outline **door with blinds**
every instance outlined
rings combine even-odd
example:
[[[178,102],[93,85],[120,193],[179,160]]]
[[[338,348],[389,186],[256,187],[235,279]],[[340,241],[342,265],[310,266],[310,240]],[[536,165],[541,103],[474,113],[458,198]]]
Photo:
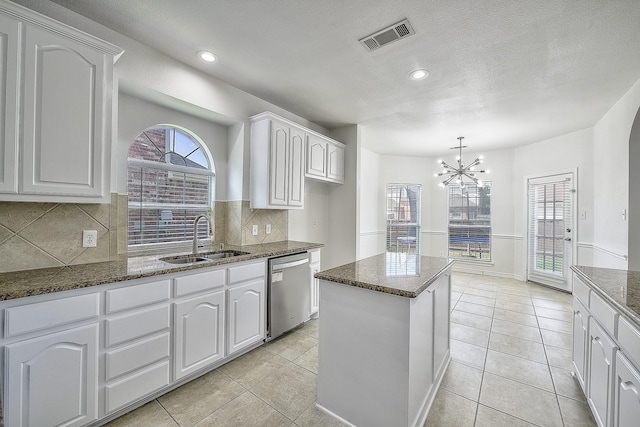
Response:
[[[573,202],[575,191],[573,173],[562,174],[528,179],[528,259],[527,280],[571,292],[570,267],[573,261],[573,252],[574,216]]]

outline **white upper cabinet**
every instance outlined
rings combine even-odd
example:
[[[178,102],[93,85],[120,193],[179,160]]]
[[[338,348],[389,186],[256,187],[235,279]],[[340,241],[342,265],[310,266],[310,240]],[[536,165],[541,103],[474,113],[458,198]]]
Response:
[[[307,144],[306,176],[311,178],[312,177],[325,178],[327,175],[327,142],[321,138],[314,135],[309,137]]]
[[[344,146],[335,144],[336,143],[331,143],[328,145],[327,156],[327,179],[333,182],[344,183]]]
[[[0,68],[0,128],[2,132],[0,144],[0,193],[17,193],[17,173],[16,162],[18,150],[18,135],[16,119],[16,114],[19,105],[18,94],[18,73],[19,69],[18,52],[19,25],[16,21],[0,14],[0,64],[3,64]]]
[[[0,152],[3,157],[0,168],[0,201],[97,202],[109,201],[110,160],[112,133],[113,63],[123,51],[117,47],[16,5],[0,0],[0,36],[3,40],[0,50],[1,70],[2,115],[4,135]],[[18,73],[16,64],[24,64]]]
[[[305,177],[328,182],[340,183],[344,183],[344,145],[321,135],[309,134],[307,142],[307,151]]]
[[[304,176],[306,133],[304,129],[269,113],[264,113],[257,116],[252,117],[251,140],[251,208],[286,209],[302,209],[304,205]]]

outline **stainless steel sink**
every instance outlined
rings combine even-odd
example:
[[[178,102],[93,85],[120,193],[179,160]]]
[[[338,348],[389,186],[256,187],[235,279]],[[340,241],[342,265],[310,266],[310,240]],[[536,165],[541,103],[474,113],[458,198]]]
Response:
[[[208,253],[203,253],[199,255],[210,260],[214,260],[218,259],[227,258],[244,255],[245,255],[249,254],[246,252],[231,250],[222,250],[224,251],[219,251]]]
[[[224,250],[222,251],[218,251],[205,253],[201,253],[197,255],[186,255],[172,256],[161,258],[159,259],[162,261],[173,264],[188,264],[206,262],[214,261],[214,260],[244,255],[249,254],[246,252],[231,250]]]
[[[160,258],[160,260],[168,263],[175,264],[186,264],[204,262],[211,261],[210,259],[198,256],[187,255],[189,256],[176,256]]]

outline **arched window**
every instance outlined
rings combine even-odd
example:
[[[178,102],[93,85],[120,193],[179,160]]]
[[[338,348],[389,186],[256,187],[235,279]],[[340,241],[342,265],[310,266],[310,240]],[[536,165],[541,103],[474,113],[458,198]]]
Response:
[[[193,238],[193,224],[196,217],[204,214],[213,219],[213,211],[215,176],[212,158],[202,141],[194,134],[185,129],[167,125],[160,125],[144,130],[131,144],[128,154],[128,247],[186,242],[191,242]],[[205,239],[209,237],[209,229],[206,221],[199,221],[198,239]]]

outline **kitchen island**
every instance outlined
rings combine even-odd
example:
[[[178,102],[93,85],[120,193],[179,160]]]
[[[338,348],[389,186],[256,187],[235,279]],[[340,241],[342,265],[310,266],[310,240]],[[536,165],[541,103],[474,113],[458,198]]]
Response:
[[[453,262],[447,259],[396,253],[386,253],[315,274],[320,281],[320,309],[318,395],[317,404],[320,409],[348,424],[358,426],[422,426],[450,361],[449,331],[450,309],[450,273]]]

